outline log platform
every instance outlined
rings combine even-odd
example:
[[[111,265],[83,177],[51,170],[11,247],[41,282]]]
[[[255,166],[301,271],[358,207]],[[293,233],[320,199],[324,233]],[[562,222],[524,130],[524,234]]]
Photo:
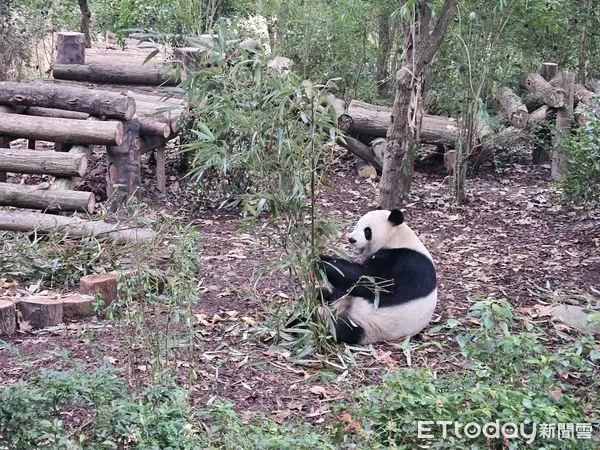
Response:
[[[106,49],[103,42],[85,50],[81,33],[64,32],[58,36],[53,78],[26,82],[0,82],[0,205],[58,212],[75,210],[93,212],[95,201],[93,193],[73,191],[74,180],[85,177],[90,145],[100,145],[106,148],[107,169],[106,178],[108,193],[113,205],[120,205],[127,196],[136,194],[141,184],[140,156],[145,152],[155,151],[157,191],[163,192],[166,188],[165,166],[167,142],[178,136],[180,116],[186,108],[184,99],[167,96],[163,86],[178,82],[178,75],[165,63],[164,50],[148,62],[147,57],[155,49],[140,47],[137,41],[128,40],[125,50]],[[6,183],[6,173],[51,175],[56,179],[38,187]],[[54,151],[39,152],[36,147],[36,140],[54,142]],[[28,139],[27,149],[11,148],[10,142],[20,138]]]

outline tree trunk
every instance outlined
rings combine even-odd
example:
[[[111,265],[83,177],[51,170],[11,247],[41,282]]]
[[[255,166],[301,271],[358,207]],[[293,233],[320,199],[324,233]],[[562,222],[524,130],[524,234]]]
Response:
[[[528,110],[519,97],[508,87],[500,89],[498,96],[500,105],[504,112],[507,116],[510,124],[516,128],[522,129],[527,125],[529,118]]]
[[[0,104],[12,106],[34,106],[87,113],[100,118],[104,117],[117,119],[130,120],[136,111],[136,103],[134,99],[128,96],[110,92],[78,88],[65,87],[46,83],[34,83],[0,82]]]
[[[556,180],[562,177],[566,171],[566,164],[567,164],[562,146],[563,140],[563,133],[567,132],[571,129],[573,122],[573,107],[574,89],[575,73],[561,72],[558,76],[558,81],[561,88],[565,93],[565,103],[564,107],[557,110],[556,126],[557,132],[554,137],[553,142],[552,162],[551,177]]]
[[[76,32],[59,32],[57,36],[57,52],[55,64],[85,64],[85,38],[84,34]]]
[[[81,14],[80,25],[80,31],[84,34],[85,38],[85,47],[91,48],[91,37],[90,32],[91,12],[87,0],[78,0],[80,10]]]
[[[87,158],[85,154],[77,153],[62,153],[50,151],[20,150],[5,148],[0,148],[0,171],[18,173],[33,174],[31,173],[45,174],[57,176],[84,176],[87,168]]]
[[[133,84],[159,86],[173,86],[178,84],[180,80],[175,71],[167,67],[163,68],[154,66],[132,66],[104,65],[96,64],[82,65],[56,64],[53,68],[53,75],[55,79],[82,81],[106,84]]]
[[[434,29],[430,31],[431,10],[429,2],[420,2],[412,12],[412,18],[402,20],[403,36],[403,61],[401,69],[396,73],[395,84],[396,91],[392,114],[392,123],[387,135],[388,145],[383,164],[383,171],[380,183],[380,206],[389,209],[398,207],[402,198],[406,196],[410,189],[416,149],[419,141],[422,117],[422,88],[424,84],[424,76],[426,67],[433,59],[457,11],[458,0],[446,0],[437,14],[437,19]],[[407,8],[407,0],[401,0],[401,5]]]
[[[20,207],[23,208],[40,209],[46,211],[81,211],[93,213],[95,202],[95,197],[93,193],[80,191],[67,191],[46,189],[41,189],[37,186],[21,185],[10,183],[0,183],[0,205]]]
[[[382,6],[378,18],[378,50],[376,64],[375,75],[377,86],[377,92],[379,97],[385,97],[389,94],[390,86],[389,62],[393,39],[390,24],[392,13],[388,8]]]
[[[25,138],[72,144],[120,145],[123,141],[123,125],[117,121],[86,121],[73,119],[53,118],[0,113],[0,135],[18,138]]]
[[[66,217],[35,212],[17,211],[3,211],[0,215],[0,230],[23,232],[29,232],[34,231],[42,233],[47,233],[52,232],[59,228],[65,228],[71,236],[84,237],[91,236],[102,237],[106,237],[115,241],[132,242],[149,241],[155,238],[155,234],[152,230],[145,228],[119,228],[119,224],[115,224],[99,221],[88,221],[74,217]]]
[[[16,333],[16,314],[15,307],[14,303],[10,300],[0,298],[0,335],[10,335]]]

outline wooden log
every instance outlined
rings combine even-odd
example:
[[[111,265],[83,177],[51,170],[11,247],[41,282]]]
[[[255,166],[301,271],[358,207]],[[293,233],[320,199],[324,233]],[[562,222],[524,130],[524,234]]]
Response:
[[[594,79],[590,79],[589,76],[585,84],[588,89],[595,93],[600,94],[600,81]]]
[[[10,145],[11,139],[7,137],[0,135],[0,147],[4,148],[8,148]],[[0,182],[5,182],[7,181],[6,172],[0,171]]]
[[[0,148],[0,171],[31,174],[35,173],[52,175],[57,176],[78,176],[83,177],[86,171],[88,162],[85,154],[74,152],[68,154],[50,151],[21,150],[6,148]]]
[[[167,139],[171,134],[171,127],[169,123],[158,120],[156,118],[147,116],[140,117],[136,116],[140,126],[140,135],[152,135],[161,136]]]
[[[166,149],[164,145],[156,148],[155,158],[156,162],[156,176],[157,188],[159,192],[165,192],[166,188]]]
[[[117,121],[86,121],[70,119],[30,116],[0,113],[0,135],[26,138],[71,144],[121,145],[123,141],[123,125]]]
[[[558,73],[558,64],[554,63],[542,63],[540,70],[540,75],[547,81],[549,81],[555,77]]]
[[[98,238],[105,238],[120,242],[138,242],[151,241],[156,236],[154,232],[148,228],[128,227],[123,225],[98,221],[85,220],[77,217],[71,217],[55,216],[36,212],[22,211],[3,211],[0,215],[0,230],[26,232],[35,231],[39,233],[50,233],[58,229],[64,229],[72,236],[81,237],[94,236]]]
[[[74,190],[75,186],[80,178],[74,177],[56,177],[49,188],[52,190]],[[79,155],[83,156],[86,160],[89,158],[90,150],[88,147],[80,146],[74,146],[69,150],[69,154],[75,155]]]
[[[377,175],[377,170],[370,164],[366,162],[361,159],[357,158],[355,165],[356,170],[359,177],[364,178],[375,178]]]
[[[581,84],[576,83],[574,86],[574,106],[581,104],[588,105],[592,105],[592,93],[589,91]]]
[[[360,158],[364,161],[374,166],[379,173],[381,173],[382,167],[382,162],[376,159],[372,149],[358,140],[349,136],[345,136],[337,139],[337,143],[341,145]]]
[[[118,289],[116,273],[107,273],[105,274],[99,274],[89,275],[81,277],[79,283],[80,293],[93,296],[99,295],[106,307],[118,298]]]
[[[178,84],[181,80],[177,73],[173,70],[167,67],[147,66],[132,66],[97,64],[80,65],[56,64],[53,68],[53,76],[57,79],[81,81],[108,84],[133,84],[159,86],[173,86]]]
[[[571,129],[573,122],[573,106],[574,94],[575,74],[568,72],[560,72],[558,76],[558,84],[565,95],[564,107],[557,109],[556,126],[557,131],[553,138],[552,166],[551,171],[551,177],[556,180],[562,177],[566,171],[567,163],[562,147],[563,137],[563,133],[567,132]]]
[[[323,101],[323,105],[328,107],[335,112],[334,121],[338,121],[340,117],[346,114],[347,108],[346,102],[343,100],[338,98],[332,94],[328,94]]]
[[[46,211],[76,211],[93,212],[95,205],[95,198],[94,194],[90,192],[41,189],[37,186],[24,185],[20,185],[9,183],[0,183],[0,205],[36,209],[40,209]]]
[[[126,120],[131,119],[136,110],[136,104],[134,99],[126,95],[90,89],[74,88],[40,82],[34,83],[0,82],[0,104],[12,106],[42,107],[87,113],[94,116]]]
[[[534,93],[536,95],[540,95],[543,99],[545,104],[554,108],[560,108],[565,105],[566,97],[566,93],[562,90],[558,88],[553,88],[551,84],[540,75],[534,73],[523,75],[521,82],[522,86],[529,91]]]
[[[348,107],[347,114],[352,118],[352,123],[350,132],[364,134],[377,137],[386,137],[388,128],[391,124],[391,108],[374,105],[356,100],[352,100]],[[430,115],[424,114],[422,122],[420,135],[422,143],[441,144],[452,147],[454,146],[458,137],[458,124],[456,119],[448,117]]]
[[[137,191],[141,183],[140,151],[141,147],[141,143],[139,134],[140,126],[138,121],[134,119],[124,124],[124,138],[122,144],[117,146],[107,146],[107,193],[114,206],[117,207],[121,204],[127,195],[134,195]]]
[[[513,91],[513,90],[507,87],[504,87],[500,89],[498,96],[499,102],[501,107],[508,118],[510,124],[516,128],[521,129],[527,125],[529,117],[527,108],[519,97]]]
[[[0,298],[0,335],[13,335],[16,331],[16,311],[14,303],[10,300]]]
[[[377,138],[372,141],[371,142],[370,146],[375,156],[379,161],[383,161],[385,154],[387,150],[387,139],[383,138]]]
[[[93,296],[87,295],[71,295],[60,298],[63,304],[63,319],[74,319],[82,317],[90,317],[95,315],[94,306],[95,300]]]
[[[21,313],[24,322],[26,322],[33,328],[38,328],[53,327],[63,322],[63,304],[59,299],[47,297],[36,296],[20,298],[16,306]]]
[[[57,35],[57,51],[55,63],[58,64],[85,64],[85,36],[83,33],[73,32],[59,32]]]

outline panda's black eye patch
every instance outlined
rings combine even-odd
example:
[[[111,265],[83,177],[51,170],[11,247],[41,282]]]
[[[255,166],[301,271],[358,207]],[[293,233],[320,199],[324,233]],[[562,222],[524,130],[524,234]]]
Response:
[[[370,227],[366,227],[364,230],[364,234],[366,239],[369,240],[371,240],[372,236],[372,231]]]

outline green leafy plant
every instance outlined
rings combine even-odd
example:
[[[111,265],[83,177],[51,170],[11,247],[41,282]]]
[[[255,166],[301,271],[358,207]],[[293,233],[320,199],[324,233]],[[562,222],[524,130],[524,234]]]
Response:
[[[34,234],[30,237],[19,233],[0,232],[0,254],[12,256],[0,259],[0,273],[12,279],[31,282],[48,287],[59,285],[69,286],[78,282],[79,278],[92,272],[94,267],[102,267],[111,271],[115,266],[116,260],[116,254],[111,252],[109,247],[102,247],[96,238],[70,238],[64,230],[58,230],[48,235],[40,235]]]
[[[288,277],[292,298],[305,300],[294,304],[295,311],[310,317],[320,302],[316,297],[314,263],[331,228],[318,212],[316,199],[324,183],[328,164],[324,154],[324,141],[335,136],[331,111],[321,105],[326,86],[315,86],[290,72],[278,73],[266,68],[267,59],[259,53],[249,52],[240,46],[231,30],[222,28],[212,46],[206,67],[189,76],[182,88],[195,108],[191,112],[191,123],[182,149],[191,159],[190,179],[196,183],[200,198],[211,206],[238,207],[244,217],[243,226],[250,226],[259,218],[275,231],[271,245],[282,249],[280,256],[264,272],[276,270]],[[309,336],[319,336],[317,344],[301,344],[303,355],[329,344],[327,328],[312,322],[314,326]]]
[[[584,125],[574,130],[572,134],[565,134],[562,147],[567,163],[567,170],[561,179],[559,184],[562,189],[567,200],[575,202],[592,202],[600,200],[600,119],[594,116],[586,116]]]
[[[381,385],[365,389],[358,395],[358,408],[346,412],[341,438],[348,444],[370,445],[374,448],[414,448],[421,445],[437,448],[469,449],[478,446],[489,448],[521,448],[528,438],[487,437],[482,433],[474,437],[467,437],[462,431],[456,432],[454,423],[484,425],[498,420],[503,424],[511,422],[523,427],[526,433],[540,432],[540,424],[577,423],[595,423],[598,419],[598,410],[592,408],[597,387],[593,349],[588,337],[557,349],[546,348],[543,334],[531,325],[524,324],[528,330],[523,332],[510,331],[518,325],[506,300],[484,300],[473,305],[469,314],[470,321],[479,323],[479,327],[467,329],[454,322],[450,328],[455,334],[462,358],[450,360],[452,367],[440,370],[432,368],[400,369],[389,374]],[[539,448],[553,449],[566,448],[595,449],[593,441],[582,439],[545,439],[538,434],[533,443]],[[427,421],[428,432],[429,438],[419,438],[418,421]],[[436,421],[452,421],[444,437],[441,425],[435,425]],[[567,380],[584,378],[585,382],[572,385]],[[569,378],[563,376],[567,371],[574,376]]]

